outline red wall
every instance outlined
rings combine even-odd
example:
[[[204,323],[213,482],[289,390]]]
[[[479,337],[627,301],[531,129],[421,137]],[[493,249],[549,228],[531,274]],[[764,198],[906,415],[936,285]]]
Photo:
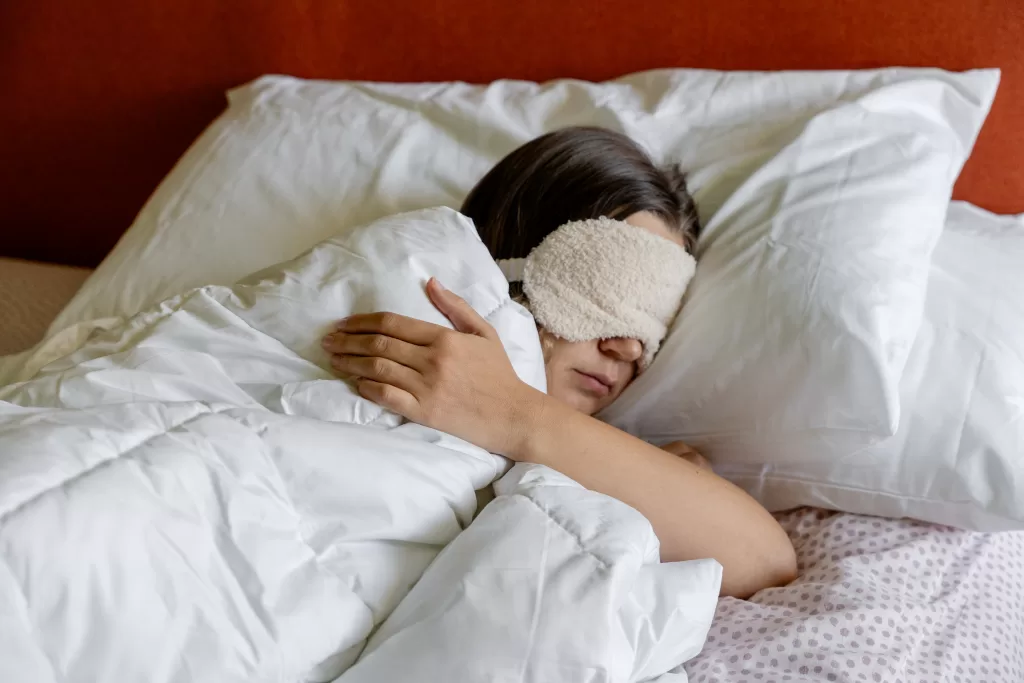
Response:
[[[138,209],[183,151],[224,106],[223,90],[270,71],[308,77],[412,81],[457,79],[480,82],[506,77],[540,80],[563,76],[600,80],[643,69],[670,66],[727,69],[805,69],[932,65],[953,69],[998,66],[1005,71],[995,108],[958,186],[956,195],[1000,212],[1024,212],[1024,3],[1019,0],[919,1],[879,0],[650,0],[643,2],[524,0],[304,0],[4,0],[0,12],[0,254],[94,266],[129,225]]]

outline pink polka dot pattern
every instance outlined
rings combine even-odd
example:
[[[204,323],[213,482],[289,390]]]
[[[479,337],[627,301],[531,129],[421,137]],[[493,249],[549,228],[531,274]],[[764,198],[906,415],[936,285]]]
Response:
[[[1024,681],[1024,532],[982,534],[915,522],[803,509],[777,516],[797,549],[800,577],[787,587],[762,591],[749,601],[722,598],[702,654],[684,665],[691,683],[756,683],[828,681],[906,683],[1019,683]]]

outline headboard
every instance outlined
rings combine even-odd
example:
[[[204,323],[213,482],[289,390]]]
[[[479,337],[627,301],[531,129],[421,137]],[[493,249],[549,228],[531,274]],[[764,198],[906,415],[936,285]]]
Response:
[[[908,0],[825,2],[818,0],[649,0],[645,2],[550,0],[97,0],[90,2],[16,0],[0,4],[0,255],[95,266],[126,229],[150,193],[190,143],[225,105],[224,90],[265,73],[285,73],[303,77],[403,81],[579,78],[601,80],[644,69],[669,66],[759,70],[851,68],[887,66],[1002,67],[1003,81],[993,110],[955,194],[997,212],[1024,212],[1024,18],[1022,0],[975,0],[955,2]]]

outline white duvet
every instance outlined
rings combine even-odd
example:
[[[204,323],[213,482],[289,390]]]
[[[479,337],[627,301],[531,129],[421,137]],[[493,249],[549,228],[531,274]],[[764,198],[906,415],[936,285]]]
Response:
[[[421,291],[424,280],[434,274],[495,325],[521,378],[543,389],[543,366],[533,320],[508,298],[506,283],[467,219],[445,208],[390,218],[323,244],[296,260],[233,286],[199,288],[91,335],[73,352],[55,359],[52,344],[23,362],[17,382],[0,389],[0,680],[12,683],[262,681],[628,681],[655,678],[699,653],[715,609],[721,569],[713,560],[659,565],[657,540],[648,522],[633,509],[538,466],[516,466],[455,438],[399,419],[358,397],[348,384],[331,376],[318,341],[331,322],[349,313],[386,309],[446,324]],[[501,476],[496,498],[477,515],[477,493]]]

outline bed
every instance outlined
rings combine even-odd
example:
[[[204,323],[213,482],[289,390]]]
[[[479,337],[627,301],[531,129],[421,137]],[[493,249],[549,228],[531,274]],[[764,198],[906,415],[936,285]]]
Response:
[[[47,328],[60,310],[71,298],[89,274],[89,269],[63,265],[6,258],[0,258],[0,317],[5,323],[3,332],[0,336],[0,356],[11,355],[30,348],[44,337]]]
[[[763,591],[749,602],[722,598],[703,653],[685,666],[691,681],[896,681],[922,683],[933,681],[1018,681],[1024,674],[1024,626],[1020,567],[1024,564],[1024,533],[981,534],[915,522],[805,509],[778,515],[797,551],[801,578],[788,587]]]
[[[19,134],[0,137],[0,153],[6,160],[0,178],[0,309],[8,322],[0,340],[0,356],[32,345],[89,272],[117,242],[145,200],[178,158],[223,107],[223,91],[269,72],[316,78],[406,81],[580,78],[597,81],[656,66],[731,69],[845,69],[896,65],[1002,69],[1002,86],[953,196],[999,214],[1024,213],[1024,132],[1018,113],[1024,104],[1024,57],[1018,48],[1024,8],[1015,0],[923,6],[911,0],[833,6],[806,0],[785,5],[731,1],[698,6],[664,2],[645,4],[642,13],[607,2],[595,8],[531,0],[506,7],[467,2],[423,3],[290,2],[256,8],[198,1],[91,4],[77,9],[52,2],[8,3],[0,12],[0,22],[20,29],[5,46],[6,100],[0,123]],[[797,549],[801,577],[790,586],[763,591],[749,601],[721,599],[703,651],[680,670],[695,682],[807,681],[1008,682],[1024,680],[1024,532],[981,533],[910,521],[805,508],[776,513]]]

